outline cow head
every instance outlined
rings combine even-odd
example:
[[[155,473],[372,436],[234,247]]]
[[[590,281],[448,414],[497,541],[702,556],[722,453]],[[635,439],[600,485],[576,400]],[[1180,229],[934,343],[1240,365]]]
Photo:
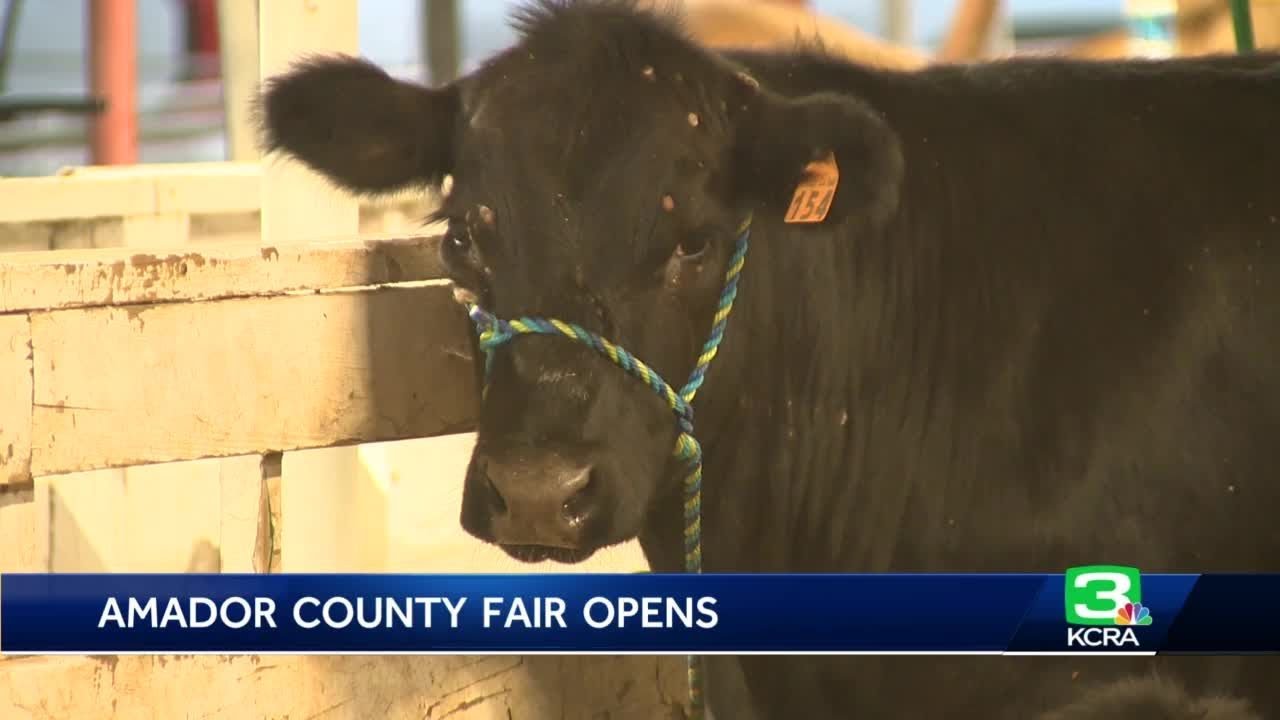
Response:
[[[781,219],[810,161],[834,151],[842,172],[826,223],[884,215],[893,207],[901,161],[894,135],[868,107],[844,95],[785,97],[761,85],[727,60],[686,40],[673,18],[644,13],[617,2],[542,3],[515,15],[520,43],[456,82],[433,89],[397,80],[365,61],[344,57],[311,58],[268,83],[259,108],[267,147],[292,155],[352,193],[377,193],[438,183],[445,198],[437,214],[449,227],[440,252],[458,291],[502,319],[536,314],[571,321],[624,346],[678,388],[686,380],[708,331],[738,224],[752,211],[758,226]],[[676,428],[671,409],[649,389],[582,344],[549,336],[521,336],[497,349],[480,409],[477,441],[465,482],[463,528],[523,560],[579,561],[599,548],[635,537],[655,500],[678,488],[681,468],[671,459]],[[750,259],[743,289],[749,294]]]

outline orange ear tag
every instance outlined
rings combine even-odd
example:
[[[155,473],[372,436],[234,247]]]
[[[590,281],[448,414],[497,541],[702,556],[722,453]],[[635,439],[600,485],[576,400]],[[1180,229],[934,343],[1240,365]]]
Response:
[[[826,157],[820,160],[810,162],[806,167],[807,178],[798,185],[795,191],[789,208],[784,218],[784,223],[815,223],[822,222],[828,214],[839,180],[839,170],[833,153],[828,153]]]

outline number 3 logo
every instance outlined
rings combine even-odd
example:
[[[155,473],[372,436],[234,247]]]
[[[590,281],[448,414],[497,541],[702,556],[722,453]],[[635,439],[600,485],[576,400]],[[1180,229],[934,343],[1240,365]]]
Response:
[[[1066,575],[1066,618],[1069,623],[1091,625],[1112,625],[1117,614],[1127,603],[1141,602],[1139,573],[1138,569],[1115,566],[1092,566],[1071,569]]]

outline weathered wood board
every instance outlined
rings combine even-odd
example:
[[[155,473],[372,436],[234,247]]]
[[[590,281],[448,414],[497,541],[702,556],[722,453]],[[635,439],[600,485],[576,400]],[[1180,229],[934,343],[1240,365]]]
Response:
[[[0,315],[0,487],[6,483],[23,481],[29,478],[31,445],[33,385],[30,325],[28,315]]]
[[[45,572],[48,568],[47,527],[38,511],[42,506],[37,502],[35,487],[16,488],[0,486],[0,574],[19,572]]]
[[[30,314],[35,376],[32,417],[30,474],[43,475],[110,467],[432,436],[471,429],[476,392],[469,323],[446,283],[203,302],[90,308]]]
[[[568,720],[659,720],[682,717],[685,688],[683,658],[671,656],[398,657],[186,656],[109,656],[101,658],[64,657],[14,658],[0,661],[0,717],[28,720],[63,720],[67,718],[191,718],[237,720],[245,718],[311,718],[327,720],[404,719],[423,720],[536,720],[547,717]]]
[[[25,553],[42,558],[41,572],[253,572],[262,476],[260,456],[239,456],[230,458],[187,461],[36,477],[28,508],[21,514],[44,521],[42,526],[26,530],[41,551]],[[0,547],[0,573],[6,569],[5,549]],[[0,538],[8,535],[8,528],[0,528]]]
[[[180,164],[147,164],[127,167],[75,168],[66,170],[59,176],[27,178],[0,178],[0,197],[5,198],[0,222],[22,222],[163,214],[167,213],[198,214],[237,212],[258,209],[260,168],[256,163],[184,163]]]
[[[145,164],[129,166],[95,166],[64,168],[57,176],[0,178],[0,252],[152,245],[158,247],[193,242],[245,242],[259,239],[264,166],[253,162],[213,162],[203,163]],[[344,202],[358,207],[360,233],[422,233],[425,214],[439,201],[434,195],[417,190]],[[341,226],[325,225],[322,216],[315,227],[322,233],[344,234]],[[310,240],[321,239],[312,230]]]
[[[231,243],[163,249],[121,248],[11,253],[0,255],[0,314],[20,311],[245,297],[437,279],[443,274],[438,252],[439,236],[424,236],[266,246],[256,243]]]
[[[102,217],[85,219],[16,223],[0,222],[0,253],[129,246],[167,247],[176,244],[192,243],[216,245],[235,243],[260,244],[260,212],[256,210],[228,213],[193,214],[173,222],[181,236],[166,235],[162,223],[146,223],[146,218],[166,216]],[[397,235],[428,235],[438,231],[424,221],[433,206],[434,199],[423,196],[407,198],[394,204],[363,204],[360,209],[360,236]]]

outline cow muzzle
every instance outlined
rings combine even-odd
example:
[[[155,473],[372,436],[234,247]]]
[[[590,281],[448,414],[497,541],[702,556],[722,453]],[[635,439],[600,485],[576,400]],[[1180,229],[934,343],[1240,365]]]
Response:
[[[587,540],[603,511],[601,484],[593,466],[550,451],[527,449],[505,453],[476,452],[468,472],[463,501],[462,526],[479,539],[499,546],[514,558],[528,562],[550,559],[566,562],[576,562],[593,554]]]

